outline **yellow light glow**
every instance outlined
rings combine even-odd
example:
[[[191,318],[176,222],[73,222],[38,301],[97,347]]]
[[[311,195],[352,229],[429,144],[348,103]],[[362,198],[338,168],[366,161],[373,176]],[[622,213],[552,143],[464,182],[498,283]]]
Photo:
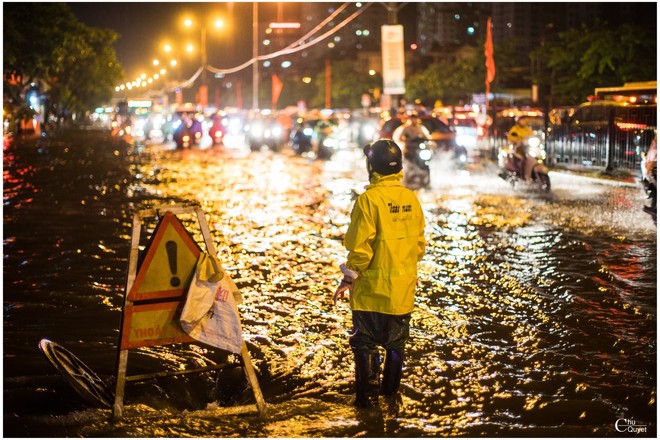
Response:
[[[191,27],[193,23],[191,19],[188,18],[184,20],[184,26],[189,27]]]
[[[194,51],[194,46],[192,44],[188,44],[186,47],[186,51],[190,53]]]
[[[165,52],[168,53],[172,51],[172,48],[170,44],[165,44],[164,47]]]
[[[220,28],[224,27],[224,21],[221,19],[216,19],[214,25],[215,23],[215,27],[219,29]]]
[[[175,66],[177,65],[177,61],[175,60],[171,60],[170,62],[170,66],[174,67]]]
[[[153,63],[154,66],[158,66],[160,63],[158,59],[154,59],[152,63]]]
[[[146,79],[147,75],[144,73],[143,72],[140,76],[141,79]]]
[[[373,76],[377,73],[376,72],[374,69],[370,69],[369,71],[369,75],[372,76]]]
[[[165,75],[166,73],[166,69],[163,68],[164,69],[162,69],[158,72],[162,75]]]

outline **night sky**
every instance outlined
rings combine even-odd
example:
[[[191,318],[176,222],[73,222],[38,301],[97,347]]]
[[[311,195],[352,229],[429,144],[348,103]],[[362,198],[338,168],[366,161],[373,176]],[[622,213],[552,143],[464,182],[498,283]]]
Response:
[[[227,24],[224,30],[217,33],[207,25],[209,62],[213,67],[224,68],[233,67],[251,58],[252,52],[252,2],[234,2],[233,7],[233,14],[227,8],[228,3],[176,3],[172,2],[114,3],[77,3],[67,3],[72,11],[81,22],[93,27],[112,29],[121,35],[114,48],[128,78],[134,77],[145,71],[153,70],[151,63],[154,58],[165,58],[161,43],[167,38],[181,41],[189,39],[197,44],[200,39],[199,29],[195,35],[181,25],[185,12],[197,17],[211,17],[217,13],[221,14]],[[259,4],[259,14],[262,20],[270,20],[274,13],[272,4]],[[199,67],[199,57],[195,63],[188,58],[187,66]],[[235,23],[234,32],[230,32],[229,23]]]

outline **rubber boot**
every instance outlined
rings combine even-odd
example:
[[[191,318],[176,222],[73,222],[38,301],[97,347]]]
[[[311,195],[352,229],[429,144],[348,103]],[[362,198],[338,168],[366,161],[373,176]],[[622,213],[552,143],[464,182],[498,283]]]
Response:
[[[380,395],[389,396],[395,395],[398,391],[402,375],[402,370],[404,359],[404,350],[387,349],[386,351],[386,355],[384,368],[382,385],[380,391]]]
[[[355,385],[356,395],[355,406],[362,408],[370,408],[376,406],[378,401],[380,366],[379,358],[377,353],[365,350],[354,350],[355,362]]]

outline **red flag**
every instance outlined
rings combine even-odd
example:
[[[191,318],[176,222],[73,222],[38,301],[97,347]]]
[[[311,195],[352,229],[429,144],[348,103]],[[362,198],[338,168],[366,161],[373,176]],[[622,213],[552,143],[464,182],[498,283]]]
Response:
[[[494,58],[493,57],[494,52],[492,38],[492,21],[490,16],[487,21],[486,38],[484,49],[484,53],[486,58],[485,62],[486,68],[486,77],[485,81],[486,87],[486,93],[489,93],[490,89],[490,83],[494,80],[496,71]]]
[[[272,108],[276,110],[278,100],[283,87],[283,83],[282,82],[276,74],[272,74]]]

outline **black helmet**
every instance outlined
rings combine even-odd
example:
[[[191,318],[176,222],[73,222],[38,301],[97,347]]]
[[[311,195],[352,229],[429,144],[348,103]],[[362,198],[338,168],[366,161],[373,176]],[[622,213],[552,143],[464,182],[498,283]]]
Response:
[[[402,170],[402,153],[400,148],[394,141],[386,139],[381,139],[364,147],[364,151],[371,171],[384,175],[395,174]]]

